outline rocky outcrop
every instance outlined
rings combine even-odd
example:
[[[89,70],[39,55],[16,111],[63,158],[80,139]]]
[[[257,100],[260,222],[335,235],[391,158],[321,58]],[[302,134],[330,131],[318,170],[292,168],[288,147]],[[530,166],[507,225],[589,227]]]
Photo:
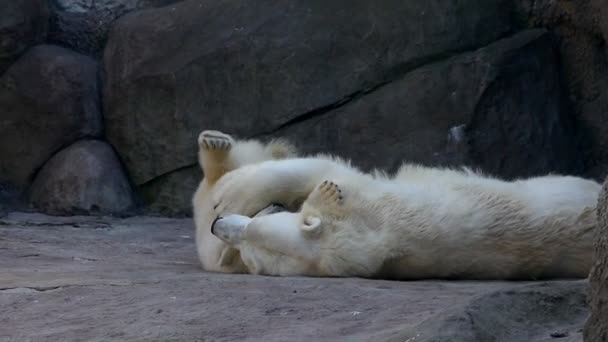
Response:
[[[608,177],[604,184],[598,203],[598,231],[594,254],[594,258],[595,262],[590,274],[591,296],[590,295],[591,311],[591,315],[588,320],[585,327],[585,341],[592,342],[601,342],[608,341],[608,242]]]
[[[485,45],[512,32],[517,26],[512,1],[469,0],[454,2],[436,1],[394,1],[374,2],[357,0],[290,2],[272,1],[256,3],[255,7],[244,1],[211,1],[187,0],[169,7],[130,13],[118,20],[112,29],[104,57],[106,77],[104,99],[107,138],[118,150],[136,184],[141,185],[159,176],[196,163],[196,136],[204,128],[221,129],[240,136],[251,136],[267,133],[321,111],[325,111],[393,81],[408,71],[441,58]]]
[[[46,37],[48,26],[49,13],[47,0],[8,0],[0,2],[0,75],[23,53],[31,46],[41,43]]]
[[[0,181],[14,186],[20,189],[25,189],[38,169],[57,151],[83,137],[96,137],[102,134],[102,120],[100,110],[97,63],[92,59],[59,47],[47,45],[41,45],[31,49],[0,78],[0,106],[2,113],[0,129]]]
[[[198,165],[179,170],[160,176],[149,182],[140,185],[138,189],[148,212],[175,217],[192,216],[192,198],[203,176],[201,169]]]
[[[86,140],[77,142],[52,157],[39,172],[30,189],[30,200],[34,207],[43,212],[56,215],[67,214],[123,214],[135,207],[134,195],[130,184],[117,157],[111,147],[104,142],[92,140]]]
[[[583,144],[583,152],[580,157],[586,162],[586,175],[601,180],[608,174],[608,104],[608,19],[608,2],[604,0],[581,0],[577,1],[561,0],[522,0],[526,6],[530,25],[549,29],[560,55],[560,70],[561,82],[565,88],[576,118],[579,135]]]
[[[558,74],[558,60],[545,30],[529,30],[499,41],[481,49],[416,69],[403,77],[333,110],[316,115],[278,130],[273,134],[292,137],[306,153],[328,150],[350,158],[368,169],[375,167],[393,170],[404,160],[430,165],[456,165],[463,164],[480,168],[486,172],[508,178],[531,176],[551,172],[571,174],[582,172],[582,164],[571,117],[560,86]]]
[[[550,172],[579,173],[584,171],[571,114],[560,84],[559,61],[546,31],[534,30],[511,34],[518,26],[516,6],[511,2],[468,1],[438,5],[433,2],[377,4],[365,2],[301,4],[269,3],[253,7],[237,2],[210,2],[186,1],[167,8],[131,13],[116,22],[103,58],[106,75],[104,104],[108,140],[117,148],[135,182],[144,192],[148,203],[169,197],[175,211],[188,211],[191,191],[176,195],[167,178],[179,179],[177,171],[196,167],[196,135],[203,129],[220,129],[241,137],[289,137],[305,152],[333,152],[352,159],[367,170],[373,167],[393,169],[404,160],[431,165],[467,164],[506,178],[522,177]],[[320,34],[317,27],[330,28]],[[153,42],[164,41],[160,47]]]
[[[49,32],[49,38],[50,42],[71,48],[79,52],[95,56],[100,56],[105,45],[110,27],[117,18],[133,10],[166,5],[173,3],[179,0],[51,0],[51,16]]]
[[[392,170],[403,160],[430,165],[469,165],[500,177],[515,178],[552,172],[586,175],[600,180],[608,171],[608,54],[606,50],[608,5],[602,0],[442,1],[335,1],[277,2],[172,0],[16,0],[0,5],[0,73],[21,56],[0,80],[0,108],[6,108],[0,130],[0,182],[0,203],[8,203],[31,184],[34,175],[52,155],[83,137],[106,138],[118,153],[149,212],[180,216],[191,212],[190,201],[200,177],[196,156],[196,137],[202,129],[220,129],[239,137],[270,138],[280,136],[292,139],[305,152],[331,152],[347,157],[365,169],[376,167]],[[101,109],[95,62],[79,54],[48,45],[27,49],[45,40],[104,61],[103,111],[106,135],[102,136]]]

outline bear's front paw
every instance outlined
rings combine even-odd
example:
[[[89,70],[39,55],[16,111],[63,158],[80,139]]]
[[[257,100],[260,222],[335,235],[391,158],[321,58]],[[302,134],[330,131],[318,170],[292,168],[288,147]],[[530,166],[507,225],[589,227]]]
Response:
[[[269,205],[272,201],[267,200],[266,191],[260,188],[263,182],[260,178],[250,177],[246,169],[237,169],[228,173],[221,178],[213,190],[212,196],[212,200],[214,204],[214,210],[218,215],[233,214],[238,214],[251,217]]]
[[[200,148],[206,150],[212,151],[217,150],[229,150],[233,145],[233,140],[231,136],[223,133],[219,131],[211,130],[206,130],[201,132],[198,138],[198,143]]]

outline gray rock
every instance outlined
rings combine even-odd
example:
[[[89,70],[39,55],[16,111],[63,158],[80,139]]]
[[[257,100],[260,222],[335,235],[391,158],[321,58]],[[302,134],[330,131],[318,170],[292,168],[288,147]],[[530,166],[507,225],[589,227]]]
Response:
[[[600,19],[608,17],[608,4],[600,0],[594,0],[594,9],[596,12],[596,17],[602,33],[604,42],[608,42],[608,21]]]
[[[127,11],[135,9],[139,9],[149,7],[158,7],[181,1],[182,0],[53,0],[53,4],[59,10],[71,13],[83,13],[91,11]]]
[[[172,172],[168,174],[160,176],[146,183],[139,186],[138,190],[142,197],[147,210],[151,213],[174,217],[192,216],[192,198],[203,176],[199,166],[192,166]]]
[[[102,121],[100,106],[97,63],[92,59],[56,46],[42,45],[31,49],[13,65],[0,79],[0,107],[2,111],[0,119],[0,181],[22,189],[30,182],[36,170],[57,151],[83,137],[94,137],[102,135]]]
[[[122,214],[134,208],[135,202],[131,186],[113,149],[104,142],[92,140],[86,140],[77,142],[58,153],[49,160],[37,175],[30,189],[30,202],[40,211],[51,214],[73,214],[80,213],[97,214],[101,213],[112,214]]]
[[[566,93],[577,119],[576,125],[583,144],[581,157],[586,163],[586,175],[600,181],[608,174],[608,104],[608,34],[608,2],[604,0],[582,0],[573,2],[568,0],[524,0],[528,5],[529,21],[531,25],[545,27],[549,29],[560,54],[560,70],[561,82],[566,89]]]
[[[591,314],[586,324],[584,333],[586,342],[603,342],[608,341],[608,239],[608,179],[607,177],[598,201],[598,231],[594,254],[595,261],[590,274],[591,296]]]
[[[128,0],[124,1],[118,0],[53,0],[49,32],[49,42],[71,48],[79,52],[100,58],[106,42],[109,29],[115,19],[131,11],[151,7],[157,7],[167,5],[179,0]]]
[[[365,169],[377,168],[394,170],[405,160],[428,165],[468,165],[505,178],[531,176],[554,172],[570,174],[582,172],[583,166],[570,114],[564,102],[559,80],[558,60],[545,30],[529,30],[501,40],[481,49],[416,69],[397,80],[330,111],[317,113],[273,132],[273,135],[291,137],[304,152],[320,152],[329,150],[350,158]]]
[[[196,255],[192,220],[139,217],[119,220],[106,217],[50,217],[38,214],[9,213],[5,218],[0,218],[0,269],[2,273],[0,280],[0,339],[27,341],[31,340],[212,341],[409,341],[462,341],[473,342],[582,341],[580,330],[588,313],[585,301],[587,282],[583,280],[542,282],[418,281],[403,282],[345,278],[272,277],[207,273],[201,271]],[[568,338],[553,339],[550,334],[568,332]]]
[[[0,182],[0,217],[2,217],[5,212],[12,210],[26,210],[28,206],[27,205],[26,201],[22,198],[21,189],[18,189],[10,184],[6,183]]]
[[[71,13],[84,13],[93,10],[102,10],[125,9],[132,9],[137,7],[139,0],[53,0],[53,4],[59,9]]]
[[[46,38],[49,15],[47,0],[5,0],[0,2],[0,75],[23,53],[31,46],[41,43]]]
[[[467,0],[463,1],[374,1],[354,0],[289,2],[211,1],[188,0],[168,7],[128,13],[114,23],[104,54],[105,75],[104,106],[108,139],[118,150],[136,184],[141,185],[169,172],[196,164],[196,137],[202,129],[220,129],[241,136],[251,136],[269,132],[311,113],[332,107],[386,83],[421,65],[453,54],[485,45],[509,33],[517,26],[512,1]]]
[[[586,282],[550,282],[502,289],[478,296],[465,304],[438,314],[412,328],[390,333],[384,333],[374,336],[374,340],[395,341],[411,341],[440,342],[497,341],[552,341],[556,338],[569,337],[558,341],[582,341],[582,327],[588,314],[586,290]]]

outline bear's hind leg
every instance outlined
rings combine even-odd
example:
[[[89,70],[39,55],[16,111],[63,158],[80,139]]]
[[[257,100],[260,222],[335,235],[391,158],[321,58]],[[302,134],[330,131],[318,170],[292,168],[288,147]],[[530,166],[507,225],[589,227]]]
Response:
[[[208,184],[214,184],[222,175],[228,171],[227,168],[228,156],[230,151],[234,144],[234,141],[231,136],[218,131],[210,130],[205,130],[200,134],[198,139],[199,149],[199,159],[204,175],[207,180]]]
[[[314,220],[314,216],[321,216],[317,219],[321,219],[324,217],[330,217],[334,219],[341,219],[344,215],[344,199],[341,188],[335,183],[326,179],[316,187],[310,194],[304,204],[307,210],[303,210],[304,215],[304,220]]]
[[[340,205],[343,199],[342,195],[342,191],[338,185],[333,182],[325,180],[317,186],[309,196],[307,200],[310,204],[317,205],[329,205],[333,206]]]

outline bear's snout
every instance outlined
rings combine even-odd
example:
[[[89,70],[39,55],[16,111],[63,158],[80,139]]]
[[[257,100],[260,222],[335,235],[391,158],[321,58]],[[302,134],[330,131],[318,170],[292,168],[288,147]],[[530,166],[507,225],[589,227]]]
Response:
[[[222,240],[228,244],[235,245],[240,243],[242,234],[252,219],[246,216],[238,215],[231,214],[223,217],[218,216],[212,224],[211,229],[212,234]]]

